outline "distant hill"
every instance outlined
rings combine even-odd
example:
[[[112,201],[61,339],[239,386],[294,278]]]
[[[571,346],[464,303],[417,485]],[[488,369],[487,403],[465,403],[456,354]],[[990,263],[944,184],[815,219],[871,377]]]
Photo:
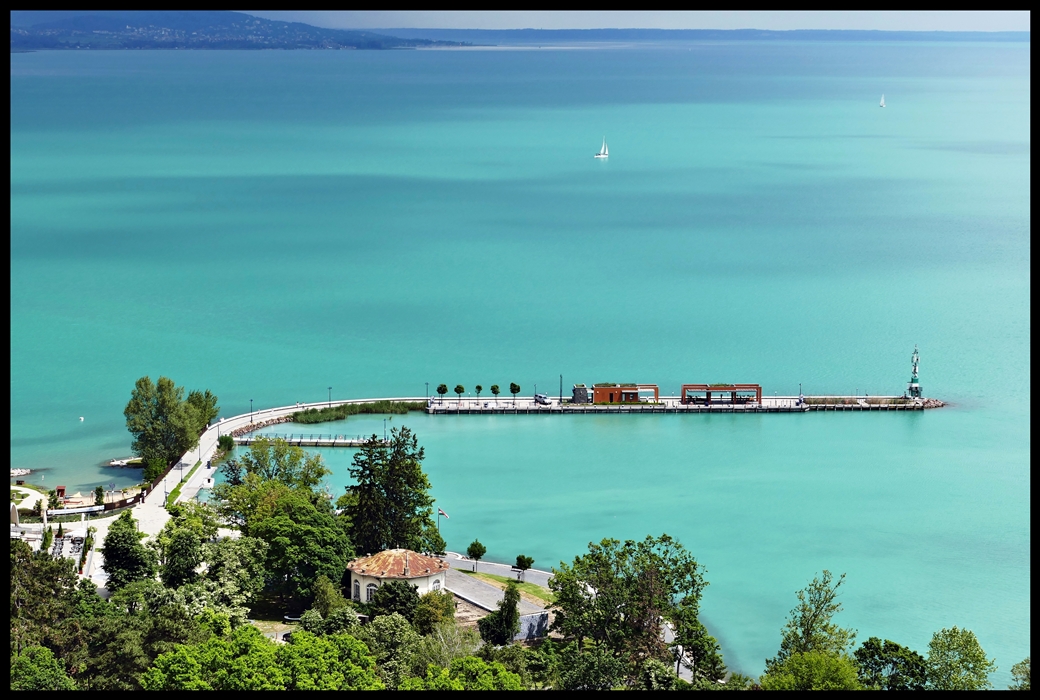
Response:
[[[11,51],[43,49],[393,49],[463,45],[458,42],[417,38],[402,38],[370,32],[321,28],[301,23],[269,20],[238,12],[215,11],[11,11]]]
[[[433,29],[395,28],[374,30],[403,38],[458,41],[483,45],[517,45],[595,42],[734,41],[937,41],[1030,42],[1030,32],[875,31],[871,30],[798,30],[780,31],[749,29],[727,30],[691,29],[564,29],[556,30],[534,29],[486,30],[476,29]]]

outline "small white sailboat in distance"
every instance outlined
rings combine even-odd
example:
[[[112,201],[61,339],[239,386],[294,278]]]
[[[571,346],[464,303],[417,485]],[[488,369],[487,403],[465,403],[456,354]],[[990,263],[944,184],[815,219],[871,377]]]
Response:
[[[604,137],[602,145],[600,151],[594,155],[594,158],[607,158],[609,154],[608,153],[608,148]]]
[[[886,106],[885,101],[884,94],[882,94],[880,102],[880,107],[884,108]]]

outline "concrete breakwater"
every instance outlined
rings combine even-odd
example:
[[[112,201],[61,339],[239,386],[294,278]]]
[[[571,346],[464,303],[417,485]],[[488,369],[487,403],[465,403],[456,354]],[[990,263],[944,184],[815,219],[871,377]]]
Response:
[[[681,401],[679,396],[661,396],[655,401],[644,401],[607,404],[577,403],[556,399],[515,399],[481,401],[470,399],[435,399],[428,402],[426,413],[432,415],[485,414],[580,414],[651,413],[801,413],[813,411],[913,411],[943,407],[945,403],[937,399],[915,399],[898,396],[788,396],[763,397],[761,401],[733,403],[728,401],[719,401],[708,404]]]

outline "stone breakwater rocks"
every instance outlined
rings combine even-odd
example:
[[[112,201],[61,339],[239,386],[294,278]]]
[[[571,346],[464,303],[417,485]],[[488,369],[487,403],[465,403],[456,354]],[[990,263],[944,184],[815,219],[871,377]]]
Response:
[[[258,423],[252,423],[241,428],[237,429],[230,433],[232,437],[237,437],[269,426],[288,422],[292,422],[294,418],[293,414],[285,416],[271,419]]]
[[[923,405],[926,408],[936,408],[945,406],[945,404],[942,400],[928,398],[924,400]]]

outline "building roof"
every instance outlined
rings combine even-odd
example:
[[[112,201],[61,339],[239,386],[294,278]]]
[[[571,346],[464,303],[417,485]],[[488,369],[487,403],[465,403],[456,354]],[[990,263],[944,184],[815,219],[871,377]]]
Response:
[[[381,578],[408,579],[425,577],[435,573],[446,571],[449,567],[448,563],[441,559],[404,549],[394,549],[383,551],[371,556],[357,558],[348,564],[348,569],[355,573]]]

